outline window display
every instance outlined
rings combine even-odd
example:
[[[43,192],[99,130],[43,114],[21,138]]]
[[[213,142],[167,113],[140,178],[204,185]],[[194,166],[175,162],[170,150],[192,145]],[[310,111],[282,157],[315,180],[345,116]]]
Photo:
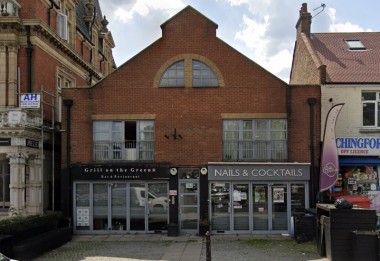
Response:
[[[340,168],[339,177],[335,184],[334,189],[335,195],[341,195],[339,196],[350,195],[356,195],[362,197],[368,198],[371,202],[371,209],[375,209],[379,208],[380,213],[380,203],[378,170],[378,166],[344,166]]]

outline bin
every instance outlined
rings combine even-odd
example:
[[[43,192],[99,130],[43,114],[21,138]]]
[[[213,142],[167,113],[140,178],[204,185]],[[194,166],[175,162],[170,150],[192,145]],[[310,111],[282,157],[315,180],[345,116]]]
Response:
[[[352,246],[353,236],[352,231],[370,231],[376,229],[376,214],[375,210],[361,209],[336,209],[334,205],[324,204],[317,204],[317,216],[320,217],[324,224],[319,228],[324,230],[321,235],[325,236],[320,238],[320,242],[325,244],[325,250],[327,259],[335,261],[344,261],[351,260],[353,255]],[[320,246],[322,251],[324,246]]]
[[[297,243],[302,243],[306,242],[311,241],[315,238],[316,232],[316,220],[315,215],[307,213],[295,213],[293,214],[294,226],[294,238],[296,239]]]
[[[177,237],[178,235],[178,224],[171,224],[173,223],[167,225],[168,235],[170,237]]]
[[[378,259],[379,249],[379,240],[378,236],[379,232],[377,231],[353,231],[352,249],[353,253],[352,257],[352,261],[360,261],[364,260],[369,261],[376,261],[380,259]]]

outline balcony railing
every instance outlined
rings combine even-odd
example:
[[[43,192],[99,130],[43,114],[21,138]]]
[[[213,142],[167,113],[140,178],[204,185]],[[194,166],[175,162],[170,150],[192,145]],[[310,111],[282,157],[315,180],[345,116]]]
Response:
[[[10,0],[2,1],[0,0],[0,15],[3,16],[14,16],[18,17],[19,15],[19,10],[21,7],[21,5],[15,0]]]
[[[117,141],[111,142],[99,141],[95,141],[93,147],[93,156],[95,161],[154,161],[154,141]]]
[[[223,141],[223,161],[278,161],[282,162],[287,160],[288,155],[287,150],[287,141],[247,141],[238,140],[234,141]]]
[[[40,114],[35,112],[28,111],[24,111],[20,109],[14,108],[16,109],[10,109],[3,111],[0,110],[0,127],[38,127],[38,128],[42,126],[42,118]]]

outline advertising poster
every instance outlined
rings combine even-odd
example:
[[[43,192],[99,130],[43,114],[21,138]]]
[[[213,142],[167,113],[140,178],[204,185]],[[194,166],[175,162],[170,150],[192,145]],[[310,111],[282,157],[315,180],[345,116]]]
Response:
[[[285,192],[283,187],[277,187],[273,188],[273,202],[276,203],[284,203],[285,196]]]

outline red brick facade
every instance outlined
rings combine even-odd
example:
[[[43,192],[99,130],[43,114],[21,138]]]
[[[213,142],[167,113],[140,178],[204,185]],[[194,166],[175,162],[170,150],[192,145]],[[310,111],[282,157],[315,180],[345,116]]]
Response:
[[[155,162],[169,162],[174,165],[191,166],[205,165],[209,162],[222,162],[222,122],[224,118],[246,119],[265,118],[288,118],[289,162],[310,162],[309,146],[310,142],[309,135],[310,118],[307,98],[319,98],[318,86],[290,87],[238,52],[216,37],[216,25],[189,7],[164,24],[162,37],[122,66],[107,78],[91,88],[65,89],[65,99],[72,99],[74,103],[72,110],[72,162],[92,163],[92,116],[101,115],[103,119],[128,118],[133,117],[137,120],[147,114],[154,115],[155,127]],[[225,86],[207,88],[186,86],[187,87],[170,88],[156,87],[154,81],[163,64],[174,57],[195,58],[206,57],[210,66],[215,66],[220,73],[219,79]],[[183,140],[168,140],[163,135],[172,133],[174,129],[182,136]],[[287,87],[291,93],[287,106]]]

